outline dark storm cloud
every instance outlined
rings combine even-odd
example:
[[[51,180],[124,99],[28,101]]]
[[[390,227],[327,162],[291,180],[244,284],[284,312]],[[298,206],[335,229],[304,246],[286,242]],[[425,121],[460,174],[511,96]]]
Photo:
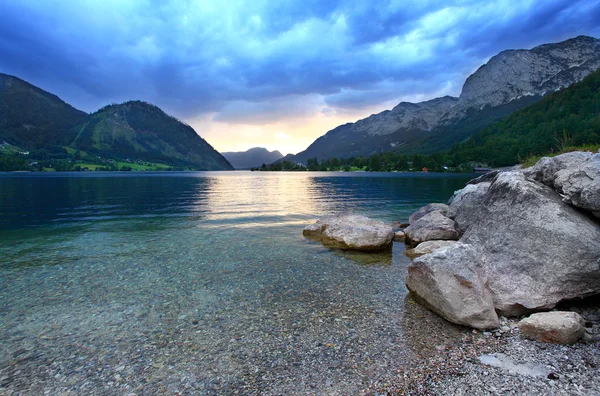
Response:
[[[238,1],[216,2],[183,0],[161,1],[138,0],[132,1],[8,1],[0,2],[0,71],[16,75],[57,94],[76,106],[91,111],[106,103],[134,99],[150,101],[183,118],[214,112],[216,121],[239,123],[268,123],[295,113],[305,115],[327,108],[358,109],[397,99],[428,97],[438,94],[458,94],[464,78],[491,56],[506,48],[528,48],[541,43],[557,41],[581,34],[599,35],[600,1],[419,1],[374,2],[370,1]]]

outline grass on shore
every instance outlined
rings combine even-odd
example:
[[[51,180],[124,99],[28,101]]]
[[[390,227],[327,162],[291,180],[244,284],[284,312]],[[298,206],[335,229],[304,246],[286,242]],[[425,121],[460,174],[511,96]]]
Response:
[[[586,151],[596,153],[600,148],[600,144],[587,144],[589,145],[577,146],[570,146],[562,148],[559,152],[549,153],[545,155],[538,155],[530,156],[524,160],[520,161],[523,168],[530,167],[534,165],[543,157],[553,157],[562,154],[575,151]]]

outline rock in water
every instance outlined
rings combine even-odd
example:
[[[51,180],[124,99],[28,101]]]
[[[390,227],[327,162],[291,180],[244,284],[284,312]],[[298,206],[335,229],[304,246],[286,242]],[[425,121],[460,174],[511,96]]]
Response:
[[[432,240],[459,240],[459,234],[455,221],[443,215],[441,211],[435,210],[424,215],[413,222],[404,231],[406,237],[410,244],[416,245],[422,242]]]
[[[492,296],[486,286],[487,280],[480,261],[481,254],[475,247],[457,242],[454,246],[436,251],[418,258],[408,267],[408,274],[406,278],[406,285],[415,299],[425,306],[451,322],[480,329],[499,328],[499,320],[494,307]]]
[[[534,314],[522,320],[518,323],[519,331],[522,336],[543,342],[562,344],[573,344],[579,340],[585,332],[585,321],[578,313],[572,312],[547,312]]]
[[[406,238],[406,237],[403,231],[398,231],[394,233],[394,238],[393,236],[394,241],[400,242],[404,242]]]
[[[415,248],[406,250],[405,253],[408,257],[413,258],[419,257],[423,255],[431,253],[439,249],[446,248],[454,245],[457,241],[437,240],[433,240],[431,241],[427,241],[420,244]]]
[[[314,224],[307,226],[302,233],[306,236],[321,240],[324,245],[337,248],[364,251],[376,251],[388,248],[391,244],[394,235],[392,225],[360,215],[340,215],[327,217],[320,219]]]

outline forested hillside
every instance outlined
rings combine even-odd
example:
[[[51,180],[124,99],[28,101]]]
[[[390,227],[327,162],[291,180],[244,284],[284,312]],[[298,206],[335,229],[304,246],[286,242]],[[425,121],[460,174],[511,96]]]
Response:
[[[556,152],[570,146],[578,146],[600,144],[600,70],[597,70],[582,81],[562,90],[552,93],[539,102],[521,110],[486,128],[475,134],[465,142],[453,146],[447,157],[456,163],[475,161],[485,162],[493,166],[508,166],[531,157]]]

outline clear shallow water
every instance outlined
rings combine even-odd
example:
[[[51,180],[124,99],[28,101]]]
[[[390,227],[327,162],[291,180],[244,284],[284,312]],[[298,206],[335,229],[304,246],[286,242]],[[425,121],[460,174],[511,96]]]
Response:
[[[200,172],[175,174],[0,174],[0,340],[0,369],[10,374],[0,385],[10,390],[76,389],[82,392],[130,392],[153,393],[159,391],[190,393],[298,393],[313,392],[356,393],[373,382],[391,378],[396,368],[410,363],[419,352],[406,335],[407,302],[404,275],[408,264],[402,244],[394,244],[393,252],[375,256],[331,250],[302,237],[302,228],[322,215],[349,211],[384,220],[405,222],[415,209],[430,202],[444,202],[471,177],[466,175],[409,174]]]

